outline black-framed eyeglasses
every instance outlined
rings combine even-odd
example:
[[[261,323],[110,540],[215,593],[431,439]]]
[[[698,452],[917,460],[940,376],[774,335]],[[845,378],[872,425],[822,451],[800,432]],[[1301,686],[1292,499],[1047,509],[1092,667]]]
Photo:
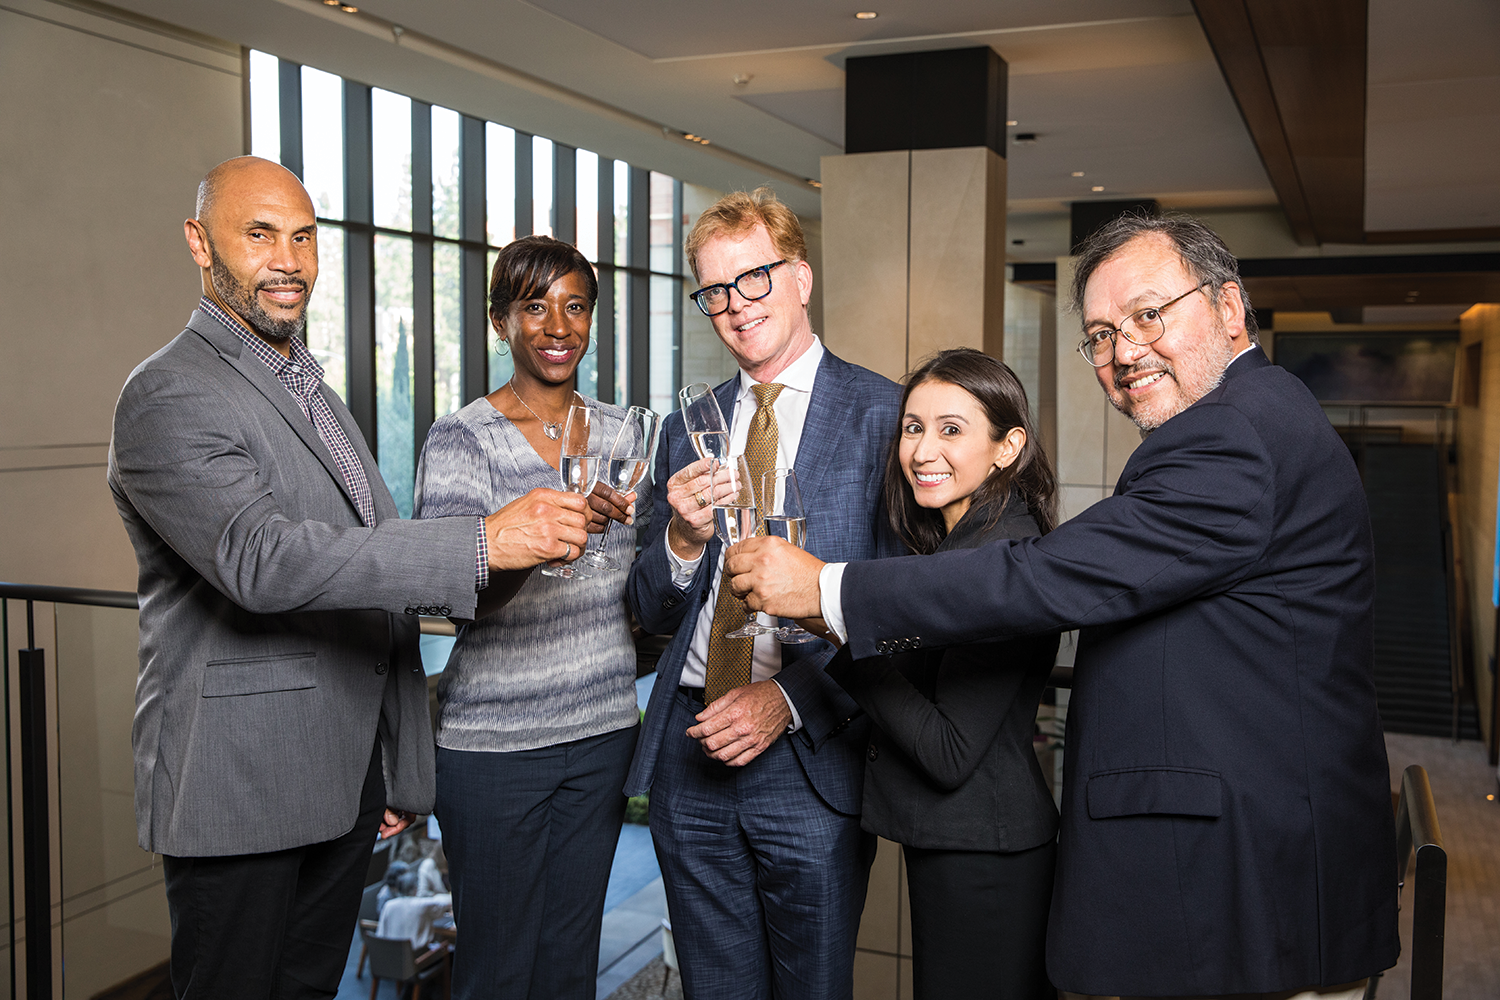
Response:
[[[731,287],[746,300],[753,301],[765,298],[772,290],[771,269],[787,262],[783,259],[745,271],[728,283],[709,285],[692,292],[690,296],[706,316],[711,317],[724,313],[729,307]]]
[[[1118,328],[1101,327],[1087,333],[1077,347],[1078,351],[1090,365],[1097,368],[1110,364],[1113,360],[1116,337],[1122,336],[1136,346],[1146,346],[1159,340],[1165,332],[1165,322],[1162,314],[1171,306],[1212,283],[1206,281],[1161,305],[1137,310],[1121,322]],[[1133,331],[1125,328],[1133,326]]]

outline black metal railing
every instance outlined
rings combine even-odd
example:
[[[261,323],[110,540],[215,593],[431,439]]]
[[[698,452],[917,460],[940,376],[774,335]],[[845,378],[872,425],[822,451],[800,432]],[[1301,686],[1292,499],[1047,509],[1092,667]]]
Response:
[[[132,592],[0,582],[0,647],[4,650],[0,673],[0,695],[5,706],[10,706],[10,601],[25,603],[26,646],[17,650],[17,705],[20,734],[22,873],[24,884],[21,909],[25,928],[25,995],[32,1000],[50,1000],[54,997],[53,896],[52,804],[49,800],[49,715],[45,650],[38,644],[34,605],[40,603],[137,610],[137,595]],[[9,912],[9,997],[18,996],[16,892],[7,892]],[[11,712],[7,711],[2,724],[6,764],[6,802],[13,802]],[[420,627],[424,635],[454,636],[454,626],[447,619],[423,617]],[[9,856],[15,857],[15,810],[6,809],[6,840]]]
[[[1441,1000],[1442,994],[1447,866],[1435,803],[1426,771],[1419,765],[1409,765],[1403,773],[1396,819],[1398,863],[1398,883],[1404,887],[1410,860],[1415,852],[1411,954],[1411,1000]]]

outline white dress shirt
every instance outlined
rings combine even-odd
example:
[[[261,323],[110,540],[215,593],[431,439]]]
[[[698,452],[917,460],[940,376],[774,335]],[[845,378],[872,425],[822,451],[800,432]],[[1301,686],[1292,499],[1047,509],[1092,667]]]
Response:
[[[841,603],[841,583],[846,563],[829,563],[824,565],[819,574],[820,605],[823,619],[829,630],[836,635],[841,643],[847,643],[848,636]],[[1252,344],[1235,354],[1225,366],[1225,370],[1241,357],[1259,346]]]
[[[773,405],[778,431],[776,468],[794,468],[799,443],[811,400],[813,385],[825,349],[815,335],[812,345],[775,378],[774,382],[784,386]],[[723,550],[711,574],[710,593],[697,620],[680,681],[682,686],[705,687],[705,667],[710,641],[713,615],[722,578]],[[758,406],[752,388],[757,383],[742,369],[739,374],[739,389],[730,428],[730,454],[743,454],[751,420]],[[781,668],[780,644],[772,634],[754,637],[751,681],[755,682],[773,678]],[[667,554],[673,570],[672,583],[684,591],[690,584],[703,556],[689,562],[681,559],[667,546]],[[788,698],[793,717],[792,731],[800,727],[800,717]],[[761,624],[775,624],[762,614]]]

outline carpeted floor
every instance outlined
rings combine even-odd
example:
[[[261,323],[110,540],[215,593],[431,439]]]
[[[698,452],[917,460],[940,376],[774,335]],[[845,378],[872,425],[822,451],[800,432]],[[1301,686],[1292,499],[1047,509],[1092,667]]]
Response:
[[[675,972],[668,974],[662,957],[658,956],[645,966],[633,977],[610,994],[607,1000],[682,1000],[683,995],[680,976]],[[663,990],[664,978],[666,983]]]

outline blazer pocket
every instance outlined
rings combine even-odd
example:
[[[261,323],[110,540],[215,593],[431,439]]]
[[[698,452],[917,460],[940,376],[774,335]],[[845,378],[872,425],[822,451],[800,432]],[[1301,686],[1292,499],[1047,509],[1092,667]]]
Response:
[[[206,666],[201,695],[206,698],[256,694],[316,688],[315,669],[316,655],[312,652],[266,657],[238,658],[209,661]]]
[[[1178,815],[1216,818],[1222,815],[1222,781],[1220,772],[1188,768],[1156,767],[1142,767],[1098,772],[1089,776],[1086,789],[1089,818],[1097,819],[1137,815]]]

